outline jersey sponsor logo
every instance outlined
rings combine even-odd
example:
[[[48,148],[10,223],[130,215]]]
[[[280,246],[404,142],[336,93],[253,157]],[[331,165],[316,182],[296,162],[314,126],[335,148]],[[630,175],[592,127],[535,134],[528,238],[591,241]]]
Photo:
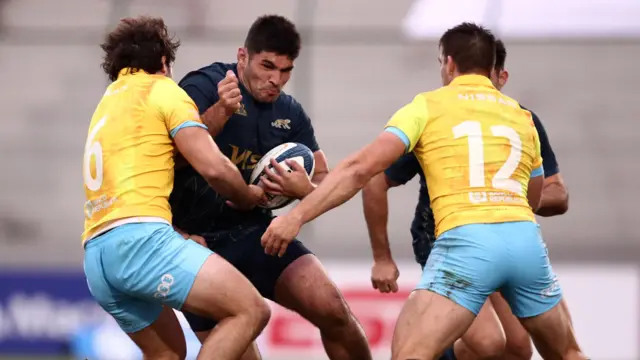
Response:
[[[229,144],[232,149],[232,153],[230,159],[236,166],[242,170],[253,169],[255,167],[262,157],[262,155],[254,153],[250,150],[246,149],[242,149],[238,146],[233,145]]]
[[[88,200],[85,204],[84,208],[85,214],[88,219],[92,218],[93,215],[99,211],[106,209],[112,206],[118,199],[117,197],[108,198],[107,195],[103,195],[98,198],[93,200]]]
[[[271,123],[271,126],[275,128],[280,129],[290,130],[291,129],[290,122],[291,124],[291,120],[287,119],[277,119]]]
[[[241,116],[248,116],[248,114],[244,103],[240,103],[240,108],[234,112],[237,114]]]
[[[162,299],[166,298],[169,294],[172,286],[174,282],[174,278],[171,274],[167,273],[167,274],[162,275],[160,284],[157,286],[156,291],[154,294],[154,298]]]

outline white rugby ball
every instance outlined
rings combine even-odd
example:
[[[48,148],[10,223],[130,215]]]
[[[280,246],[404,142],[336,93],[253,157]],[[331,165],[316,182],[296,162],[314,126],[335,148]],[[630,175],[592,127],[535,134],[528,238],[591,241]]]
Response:
[[[260,181],[261,177],[264,173],[265,167],[272,168],[270,161],[273,157],[286,171],[292,171],[284,160],[291,159],[304,167],[310,179],[313,176],[315,167],[315,160],[312,151],[306,146],[302,144],[289,142],[291,143],[285,143],[275,147],[265,154],[257,164],[252,173],[250,179],[250,184],[257,185]],[[286,206],[296,199],[294,199],[284,196],[271,194],[267,193],[268,203],[261,207],[268,209],[275,210]]]

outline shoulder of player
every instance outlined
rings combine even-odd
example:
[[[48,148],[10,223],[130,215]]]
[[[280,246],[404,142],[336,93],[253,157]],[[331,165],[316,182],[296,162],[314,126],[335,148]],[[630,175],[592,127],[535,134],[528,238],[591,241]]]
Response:
[[[156,100],[162,103],[166,102],[167,99],[176,99],[176,96],[183,96],[188,97],[185,91],[172,79],[166,76],[162,75],[154,75],[155,78],[149,90],[149,97],[152,101]]]
[[[214,62],[214,63],[188,73],[180,80],[179,85],[180,87],[184,87],[188,85],[199,86],[213,85],[214,86],[225,77],[227,71],[230,70],[236,71],[235,64],[229,63]],[[203,83],[203,79],[209,80],[207,83]]]
[[[523,104],[519,104],[521,109],[526,111],[529,112],[536,128],[539,129],[543,127],[542,123],[540,119],[537,115],[536,113],[522,105]]]

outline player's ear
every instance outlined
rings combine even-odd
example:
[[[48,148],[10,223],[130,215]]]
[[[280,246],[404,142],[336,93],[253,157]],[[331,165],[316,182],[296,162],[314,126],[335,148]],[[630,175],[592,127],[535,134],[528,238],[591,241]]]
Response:
[[[509,76],[508,70],[505,69],[500,72],[498,80],[500,84],[501,87],[504,87],[506,84],[508,80]]]
[[[456,66],[451,56],[447,56],[446,59],[446,66],[447,74],[452,78],[456,70]]]
[[[246,48],[242,47],[238,49],[237,56],[237,60],[238,64],[244,67],[245,66],[246,66],[248,59],[248,52]]]

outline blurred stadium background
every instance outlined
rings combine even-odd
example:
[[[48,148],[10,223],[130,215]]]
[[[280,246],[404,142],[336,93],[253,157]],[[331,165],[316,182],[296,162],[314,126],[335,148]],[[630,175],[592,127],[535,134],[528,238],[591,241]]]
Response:
[[[464,20],[481,22],[495,30],[506,42],[511,79],[504,91],[538,113],[547,128],[570,193],[570,211],[564,216],[540,220],[553,262],[571,306],[580,342],[594,360],[640,360],[640,240],[637,218],[640,126],[638,61],[640,54],[640,3],[636,0],[551,1],[547,0],[321,0],[242,0],[235,2],[196,0],[0,0],[0,65],[3,90],[0,145],[0,359],[136,359],[128,342],[90,299],[81,269],[82,194],[81,159],[89,119],[108,81],[99,68],[101,36],[122,17],[144,14],[162,16],[182,41],[174,71],[178,80],[188,71],[215,61],[233,61],[251,22],[264,13],[278,13],[293,19],[303,34],[303,50],[287,90],[298,98],[312,118],[318,138],[332,165],[374,137],[394,110],[412,99],[416,93],[440,86],[436,38],[447,28]],[[371,261],[359,197],[305,227],[301,238],[322,259],[364,325],[378,359],[388,358],[389,341],[399,306],[418,278],[419,269],[412,259],[408,227],[416,201],[417,182],[392,191],[390,231],[393,251],[401,266],[402,293],[395,296],[378,295],[370,289],[369,272]],[[301,319],[275,308],[270,326],[259,341],[267,360],[323,358],[317,336]]]

